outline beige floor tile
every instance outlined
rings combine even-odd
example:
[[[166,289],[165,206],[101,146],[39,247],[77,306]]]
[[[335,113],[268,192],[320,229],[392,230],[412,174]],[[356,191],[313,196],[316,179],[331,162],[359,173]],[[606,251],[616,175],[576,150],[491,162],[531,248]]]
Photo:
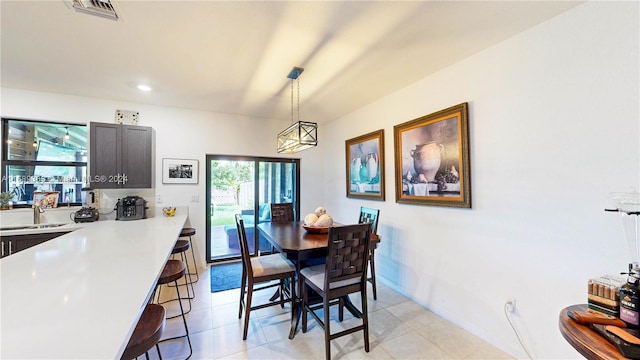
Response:
[[[435,345],[414,332],[410,332],[383,343],[380,346],[391,355],[395,359],[454,359]]]
[[[200,272],[200,280],[194,284],[196,295],[191,304],[192,310],[187,316],[193,350],[192,359],[325,359],[324,332],[310,316],[308,332],[302,333],[300,323],[294,339],[288,339],[290,327],[290,304],[283,309],[278,306],[252,311],[247,341],[242,340],[243,318],[238,319],[239,290],[235,289],[216,293],[210,293],[209,270]],[[378,282],[378,301],[373,300],[370,285],[368,293],[370,351],[365,353],[362,331],[331,341],[331,359],[513,359],[509,355],[443,319],[386,286]],[[185,359],[189,353],[186,338],[161,343],[163,359]],[[332,307],[331,312],[332,333],[361,321],[346,313],[344,323],[337,322],[337,307]],[[167,322],[164,337],[182,334],[183,328],[181,317]],[[254,304],[267,299],[274,293],[270,290],[255,292]],[[167,304],[168,311],[174,314],[180,312],[176,301]],[[167,298],[176,292],[172,290],[163,290],[163,298]],[[359,296],[351,296],[356,307],[361,307]],[[151,359],[158,359],[157,355],[153,349],[150,353]]]

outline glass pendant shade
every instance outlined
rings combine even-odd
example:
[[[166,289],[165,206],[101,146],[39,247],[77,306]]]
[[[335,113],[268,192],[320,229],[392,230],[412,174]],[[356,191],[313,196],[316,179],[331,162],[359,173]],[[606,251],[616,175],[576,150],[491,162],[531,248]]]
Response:
[[[278,134],[277,141],[277,153],[295,153],[312,147],[317,146],[317,123],[309,122],[299,121],[294,123],[289,127]]]

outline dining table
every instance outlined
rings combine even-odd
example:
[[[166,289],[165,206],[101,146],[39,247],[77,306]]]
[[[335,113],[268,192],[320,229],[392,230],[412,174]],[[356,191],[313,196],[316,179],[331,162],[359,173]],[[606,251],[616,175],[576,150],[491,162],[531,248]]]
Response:
[[[281,253],[295,265],[297,276],[308,260],[326,257],[328,249],[328,233],[311,232],[306,230],[303,222],[287,222],[283,223],[267,222],[257,224],[258,231]],[[292,302],[293,306],[297,307],[291,320],[291,327],[289,335],[289,340],[294,338],[302,310],[301,306],[302,300],[300,296],[302,285],[300,276],[298,276],[298,288],[296,301]],[[380,242],[380,237],[376,234],[371,234],[370,246],[372,250],[376,248]],[[355,315],[354,306],[347,296],[345,299],[345,306],[349,311]],[[343,225],[335,222],[333,226],[338,226]]]

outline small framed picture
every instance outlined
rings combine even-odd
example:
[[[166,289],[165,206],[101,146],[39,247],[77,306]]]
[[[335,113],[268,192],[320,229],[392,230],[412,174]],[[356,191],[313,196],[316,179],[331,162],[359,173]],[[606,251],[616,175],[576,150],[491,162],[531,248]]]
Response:
[[[385,201],[384,162],[384,130],[382,129],[351,139],[345,141],[346,163],[346,193],[348,198],[356,198]]]
[[[164,158],[163,163],[162,180],[163,184],[198,184],[198,160],[190,159],[184,159]]]

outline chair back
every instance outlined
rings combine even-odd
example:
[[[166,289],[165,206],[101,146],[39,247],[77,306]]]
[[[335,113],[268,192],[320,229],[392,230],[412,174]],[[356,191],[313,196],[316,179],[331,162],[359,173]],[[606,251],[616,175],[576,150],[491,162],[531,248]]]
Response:
[[[371,230],[369,223],[330,227],[328,235],[328,248],[327,261],[325,269],[325,280],[324,289],[327,291],[347,285],[360,285],[365,286],[367,277],[366,274],[368,265],[369,249]]]
[[[246,274],[253,274],[252,267],[249,252],[249,248],[243,219],[240,214],[236,214],[235,216],[238,236],[238,240],[240,248],[240,252],[243,264],[243,268],[246,270]]]
[[[374,209],[365,207],[361,207],[360,212],[358,224],[371,223],[372,230],[372,234],[377,234],[378,223],[379,213],[379,209]]]
[[[277,223],[293,222],[294,218],[293,203],[271,203],[271,221]]]

